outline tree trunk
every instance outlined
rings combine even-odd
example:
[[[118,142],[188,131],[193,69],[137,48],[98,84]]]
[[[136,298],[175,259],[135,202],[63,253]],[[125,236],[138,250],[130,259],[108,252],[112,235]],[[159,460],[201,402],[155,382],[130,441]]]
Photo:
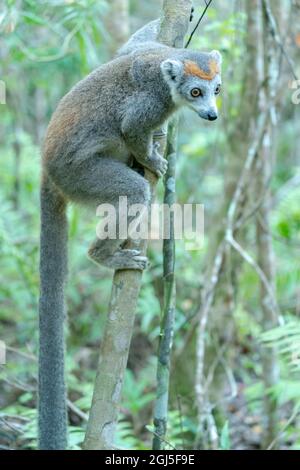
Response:
[[[129,36],[129,0],[110,0],[109,5],[109,9],[106,18],[106,27],[110,35],[109,39],[108,48],[110,57],[113,57],[116,52],[127,40]]]

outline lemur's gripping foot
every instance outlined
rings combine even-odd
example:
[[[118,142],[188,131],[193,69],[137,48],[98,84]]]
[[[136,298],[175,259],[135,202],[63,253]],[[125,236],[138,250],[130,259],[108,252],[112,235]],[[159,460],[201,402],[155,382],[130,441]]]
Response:
[[[136,250],[126,249],[119,249],[112,255],[108,256],[104,258],[103,253],[94,246],[89,249],[88,254],[91,260],[97,263],[116,270],[129,269],[144,270],[149,266],[148,257],[142,256],[140,251]]]

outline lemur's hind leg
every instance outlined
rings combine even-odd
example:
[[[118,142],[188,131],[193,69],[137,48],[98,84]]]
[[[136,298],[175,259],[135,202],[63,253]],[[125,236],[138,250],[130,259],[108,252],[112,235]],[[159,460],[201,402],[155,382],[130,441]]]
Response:
[[[114,219],[116,222],[116,237],[103,239],[97,238],[92,244],[89,249],[88,254],[91,259],[97,263],[104,265],[113,269],[145,269],[148,263],[146,258],[137,250],[126,249],[126,240],[119,238],[119,198],[126,195],[128,208],[133,204],[142,204],[148,211],[151,197],[149,184],[144,177],[123,163],[119,161],[98,156],[94,156],[79,164],[72,164],[69,169],[68,175],[63,179],[58,180],[54,173],[53,178],[60,188],[73,200],[90,205],[92,205],[96,208],[101,204],[109,204],[114,207],[116,216]],[[127,210],[123,217],[126,217],[127,227],[133,221],[133,217],[128,217]]]

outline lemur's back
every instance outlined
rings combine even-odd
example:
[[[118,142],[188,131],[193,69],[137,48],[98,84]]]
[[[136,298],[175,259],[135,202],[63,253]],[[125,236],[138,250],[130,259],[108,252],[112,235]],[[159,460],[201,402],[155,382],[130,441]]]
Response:
[[[128,79],[129,64],[129,60],[126,56],[113,61],[118,62],[117,66],[112,67],[110,63],[104,64],[90,74],[74,86],[61,100],[53,115],[47,130],[43,151],[43,158],[47,161],[58,158],[63,153],[74,151],[78,144],[86,139],[92,140],[97,132],[101,138],[101,128],[105,133],[109,129],[113,134],[114,123],[118,118],[117,107],[117,101],[119,103],[125,98],[120,89],[120,83],[125,82],[128,90],[130,83]],[[116,106],[112,106],[111,97],[113,95],[115,99]]]
[[[82,155],[90,154],[91,149],[96,146],[99,153],[107,147],[107,140],[112,141],[114,149],[118,146],[113,143],[120,138],[119,145],[122,145],[122,137],[120,133],[120,123],[132,97],[137,101],[142,91],[152,93],[154,100],[170,99],[167,87],[161,80],[160,64],[173,50],[165,47],[160,50],[150,49],[147,53],[141,51],[131,55],[119,57],[109,63],[102,65],[74,86],[62,99],[53,115],[47,130],[43,151],[43,158],[47,163],[59,159],[64,155],[70,160],[80,146]]]

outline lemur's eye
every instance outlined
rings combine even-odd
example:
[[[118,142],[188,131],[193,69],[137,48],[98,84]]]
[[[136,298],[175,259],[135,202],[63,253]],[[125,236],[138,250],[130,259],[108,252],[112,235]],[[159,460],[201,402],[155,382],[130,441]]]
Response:
[[[221,91],[221,85],[218,85],[215,91],[215,95],[219,95]]]
[[[191,90],[191,96],[195,98],[202,96],[202,93],[201,89],[197,88],[195,88]]]

